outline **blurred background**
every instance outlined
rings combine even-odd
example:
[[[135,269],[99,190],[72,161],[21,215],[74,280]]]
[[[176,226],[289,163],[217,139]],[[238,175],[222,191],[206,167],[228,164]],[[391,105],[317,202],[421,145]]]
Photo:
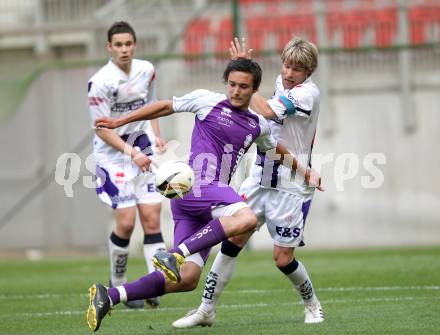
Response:
[[[106,253],[108,236],[113,224],[111,211],[100,203],[93,188],[92,136],[87,101],[87,81],[108,59],[105,47],[107,29],[115,20],[127,20],[136,29],[138,40],[136,57],[150,60],[157,67],[158,98],[169,98],[200,88],[224,92],[221,76],[227,60],[227,50],[232,36],[245,36],[263,68],[262,94],[269,98],[281,68],[280,51],[293,34],[315,42],[320,50],[319,66],[313,78],[321,90],[321,111],[314,151],[314,165],[321,170],[327,191],[316,195],[307,221],[306,242],[310,248],[335,248],[440,245],[440,157],[438,148],[440,137],[440,0],[287,0],[233,0],[0,0],[0,257],[19,255],[37,257],[47,254]],[[163,137],[170,141],[170,150],[161,160],[184,157],[188,152],[193,115],[179,115],[160,120]],[[272,244],[265,227],[251,240],[250,249],[270,249]],[[172,243],[172,226],[168,201],[164,201],[162,225],[167,243]],[[236,186],[242,181],[252,158],[248,154],[234,180]],[[137,226],[137,237],[132,237],[131,248],[141,253],[142,237]]]

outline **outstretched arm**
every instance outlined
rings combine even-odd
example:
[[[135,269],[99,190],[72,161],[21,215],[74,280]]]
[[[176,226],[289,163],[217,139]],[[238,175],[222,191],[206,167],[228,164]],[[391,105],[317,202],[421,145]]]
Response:
[[[145,106],[123,117],[116,119],[107,117],[103,117],[99,118],[95,121],[95,127],[100,128],[108,128],[113,129],[119,127],[128,123],[143,120],[149,120],[169,115],[173,113],[173,102],[170,100],[161,100]]]

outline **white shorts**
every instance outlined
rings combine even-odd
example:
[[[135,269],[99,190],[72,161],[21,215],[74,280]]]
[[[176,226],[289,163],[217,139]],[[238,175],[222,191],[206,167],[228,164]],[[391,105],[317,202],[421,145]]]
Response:
[[[133,163],[121,162],[111,162],[101,163],[96,166],[96,191],[100,200],[114,209],[119,208],[124,208],[133,207],[139,204],[153,204],[160,203],[164,198],[160,193],[156,191],[155,184],[155,176],[152,172],[141,173],[140,169]]]
[[[283,247],[297,247],[304,246],[304,228],[306,219],[310,206],[313,195],[306,197],[274,189],[263,188],[251,178],[247,178],[241,186],[238,193],[240,194],[254,212],[258,218],[257,229],[267,222],[267,227],[275,245]]]

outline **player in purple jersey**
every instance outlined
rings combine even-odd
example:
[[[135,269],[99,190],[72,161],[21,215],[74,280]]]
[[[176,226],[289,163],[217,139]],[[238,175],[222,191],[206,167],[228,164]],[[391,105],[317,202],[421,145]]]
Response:
[[[212,246],[230,237],[249,232],[255,229],[257,222],[256,217],[241,198],[228,184],[240,160],[254,141],[263,153],[272,149],[282,155],[290,155],[285,147],[276,143],[272,137],[266,120],[248,109],[253,93],[258,90],[261,80],[261,69],[257,63],[251,60],[240,58],[229,63],[222,76],[226,84],[226,95],[214,93],[206,90],[197,90],[179,98],[156,102],[120,119],[100,118],[94,123],[98,127],[115,128],[134,121],[162,117],[177,112],[192,112],[196,114],[195,123],[192,136],[190,164],[195,172],[196,180],[192,190],[181,199],[173,199],[171,205],[175,224],[174,239],[174,248],[166,252],[160,252],[155,255],[155,265],[162,270],[140,278],[136,281],[108,289],[101,284],[94,284],[89,289],[89,307],[87,313],[88,327],[94,331],[98,330],[101,322],[112,306],[122,302],[162,295],[167,293],[189,291],[196,288],[203,268]],[[310,185],[320,187],[320,176],[314,171],[300,166],[294,157],[292,167],[300,171]]]

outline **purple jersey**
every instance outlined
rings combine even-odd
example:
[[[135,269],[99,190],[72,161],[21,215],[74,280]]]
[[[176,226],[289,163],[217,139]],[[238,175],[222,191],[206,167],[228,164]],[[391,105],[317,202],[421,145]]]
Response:
[[[277,145],[270,133],[270,129],[266,120],[262,117],[249,110],[242,111],[232,106],[224,94],[219,94],[204,90],[196,90],[182,97],[173,97],[173,108],[175,112],[191,112],[196,114],[195,123],[192,134],[191,151],[189,162],[195,173],[195,182],[192,190],[181,199],[172,199],[171,205],[175,226],[174,235],[175,247],[194,233],[212,219],[212,209],[220,206],[225,206],[244,201],[228,184],[240,161],[254,141],[262,152],[272,149]],[[208,258],[210,248],[199,251],[204,262]]]
[[[189,163],[195,172],[196,180],[195,184],[205,185],[218,182],[222,184],[228,184],[240,161],[254,141],[257,145],[260,151],[266,151],[275,148],[276,142],[270,134],[270,129],[267,120],[250,110],[243,111],[231,105],[224,94],[213,93],[207,90],[197,90],[180,97],[173,97],[173,108],[175,112],[191,112],[196,114],[195,123],[192,135],[191,148]]]

